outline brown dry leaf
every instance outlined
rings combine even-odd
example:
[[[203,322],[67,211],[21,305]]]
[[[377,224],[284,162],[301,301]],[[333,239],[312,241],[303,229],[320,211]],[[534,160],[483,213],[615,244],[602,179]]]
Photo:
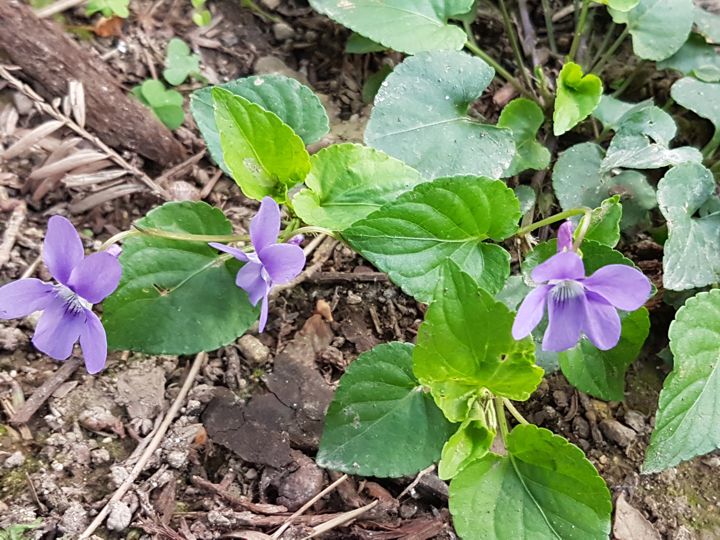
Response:
[[[318,299],[315,309],[315,313],[321,315],[326,321],[330,322],[334,321],[331,307],[329,303],[323,299]]]
[[[122,37],[122,29],[124,20],[120,17],[114,16],[109,18],[101,17],[95,24],[91,30],[99,37]]]

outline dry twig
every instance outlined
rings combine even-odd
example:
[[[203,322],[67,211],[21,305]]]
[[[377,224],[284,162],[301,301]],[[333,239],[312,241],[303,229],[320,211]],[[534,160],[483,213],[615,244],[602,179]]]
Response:
[[[4,266],[9,261],[12,249],[14,245],[21,226],[25,219],[27,214],[27,208],[24,202],[20,201],[15,207],[11,215],[6,224],[2,242],[0,245],[0,267]]]

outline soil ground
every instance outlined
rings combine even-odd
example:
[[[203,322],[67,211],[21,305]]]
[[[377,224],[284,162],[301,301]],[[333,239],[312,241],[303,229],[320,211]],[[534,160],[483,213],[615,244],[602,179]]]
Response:
[[[425,308],[406,296],[345,246],[326,240],[313,253],[317,271],[294,288],[280,291],[272,304],[269,328],[209,355],[172,425],[140,477],[95,534],[100,538],[166,538],[170,539],[267,538],[298,508],[340,476],[319,469],[313,460],[322,424],[322,413],[343,370],[356,356],[383,341],[413,341]],[[0,527],[41,519],[36,538],[77,538],[127,476],[147,440],[178,393],[194,358],[111,353],[108,369],[96,377],[78,369],[22,427],[9,425],[10,414],[60,367],[35,351],[29,343],[35,320],[0,323]],[[162,69],[165,44],[173,36],[183,37],[202,57],[203,74],[213,83],[257,73],[280,71],[302,79],[321,94],[332,118],[332,132],[325,142],[360,141],[368,107],[362,96],[363,83],[386,62],[398,62],[396,54],[352,56],[343,53],[347,32],[298,1],[261,1],[255,10],[231,0],[212,2],[213,24],[201,30],[192,25],[190,3],[178,0],[131,0],[133,16],[121,25],[118,36],[94,36],[81,10],[65,12],[58,19],[84,45],[100,54],[128,89]],[[656,475],[640,475],[640,466],[653,424],[659,390],[669,369],[659,355],[666,343],[652,336],[642,357],[629,370],[624,402],[603,403],[574,390],[560,374],[551,374],[521,410],[533,422],[565,436],[584,450],[611,487],[616,505],[617,538],[720,539],[720,457],[710,455]],[[104,184],[71,184],[55,179],[47,193],[37,189],[44,181],[31,173],[54,158],[93,146],[60,129],[0,166],[0,234],[7,239],[19,200],[28,204],[6,263],[0,267],[0,283],[19,278],[31,267],[36,277],[49,278],[42,264],[36,267],[48,215],[67,214],[84,233],[88,250],[94,248],[159,202],[146,193],[96,196],[108,187],[118,190],[133,183],[126,177]],[[447,486],[429,471],[419,477],[393,480],[350,478],[319,500],[287,529],[282,538],[301,538],[338,513],[352,511],[376,500],[380,503],[353,522],[325,533],[325,538],[455,538],[447,508]],[[224,209],[238,230],[244,230],[258,205],[243,198],[230,179],[218,177],[210,160],[203,155],[162,180],[176,199],[205,200]],[[26,96],[0,81],[0,150],[46,120]],[[508,58],[500,20],[491,12],[482,14],[476,26],[480,42],[499,57]],[[659,283],[661,250],[651,240],[622,246]],[[190,118],[176,134],[192,156],[204,147]],[[664,336],[671,312],[660,300],[652,304],[653,335]],[[634,98],[665,95],[668,84],[648,82],[628,87]],[[125,155],[153,178],[165,172],[133,155]],[[478,103],[485,117],[497,114],[498,104],[487,98]],[[202,83],[189,83],[180,88],[186,94]],[[531,16],[540,25],[543,17],[537,6]],[[92,174],[81,166],[75,175]]]

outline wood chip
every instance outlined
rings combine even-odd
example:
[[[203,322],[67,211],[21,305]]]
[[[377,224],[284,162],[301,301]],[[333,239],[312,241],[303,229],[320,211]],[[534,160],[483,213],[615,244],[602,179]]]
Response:
[[[51,120],[35,128],[24,136],[0,155],[0,159],[7,160],[18,156],[26,151],[43,139],[64,125],[62,121],[56,120]]]

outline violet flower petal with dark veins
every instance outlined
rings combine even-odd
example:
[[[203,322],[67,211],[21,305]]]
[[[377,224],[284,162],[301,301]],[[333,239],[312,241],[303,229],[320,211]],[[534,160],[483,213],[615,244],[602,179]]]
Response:
[[[300,273],[305,265],[306,259],[303,250],[295,243],[277,243],[280,230],[281,218],[279,205],[270,197],[265,197],[261,202],[260,209],[250,223],[250,239],[256,253],[246,253],[236,248],[213,242],[208,245],[223,252],[230,254],[238,260],[247,263],[237,272],[236,285],[246,291],[250,302],[255,306],[262,300],[258,331],[263,332],[267,322],[269,307],[269,294],[273,286],[288,283]]]
[[[649,298],[652,288],[649,279],[632,266],[614,264],[601,267],[591,277],[586,277],[582,258],[572,250],[572,228],[563,224],[558,234],[558,253],[534,268],[530,276],[539,285],[523,301],[518,310],[512,329],[513,337],[519,340],[529,335],[542,319],[547,304],[548,324],[541,347],[546,351],[560,352],[574,347],[584,334],[599,350],[607,350],[617,346],[621,335],[621,322],[617,310],[632,311],[640,308]]]
[[[35,311],[42,311],[32,342],[40,351],[57,360],[66,360],[72,353],[75,344],[79,339],[88,372],[96,373],[104,367],[107,354],[107,342],[105,332],[99,319],[92,311],[92,305],[101,302],[117,288],[122,273],[121,266],[115,255],[106,252],[96,253],[85,258],[81,239],[73,226],[67,219],[60,216],[52,216],[49,221],[43,249],[43,258],[51,274],[59,283],[55,285],[32,278],[21,279],[0,287],[0,319],[12,319],[26,316]]]

